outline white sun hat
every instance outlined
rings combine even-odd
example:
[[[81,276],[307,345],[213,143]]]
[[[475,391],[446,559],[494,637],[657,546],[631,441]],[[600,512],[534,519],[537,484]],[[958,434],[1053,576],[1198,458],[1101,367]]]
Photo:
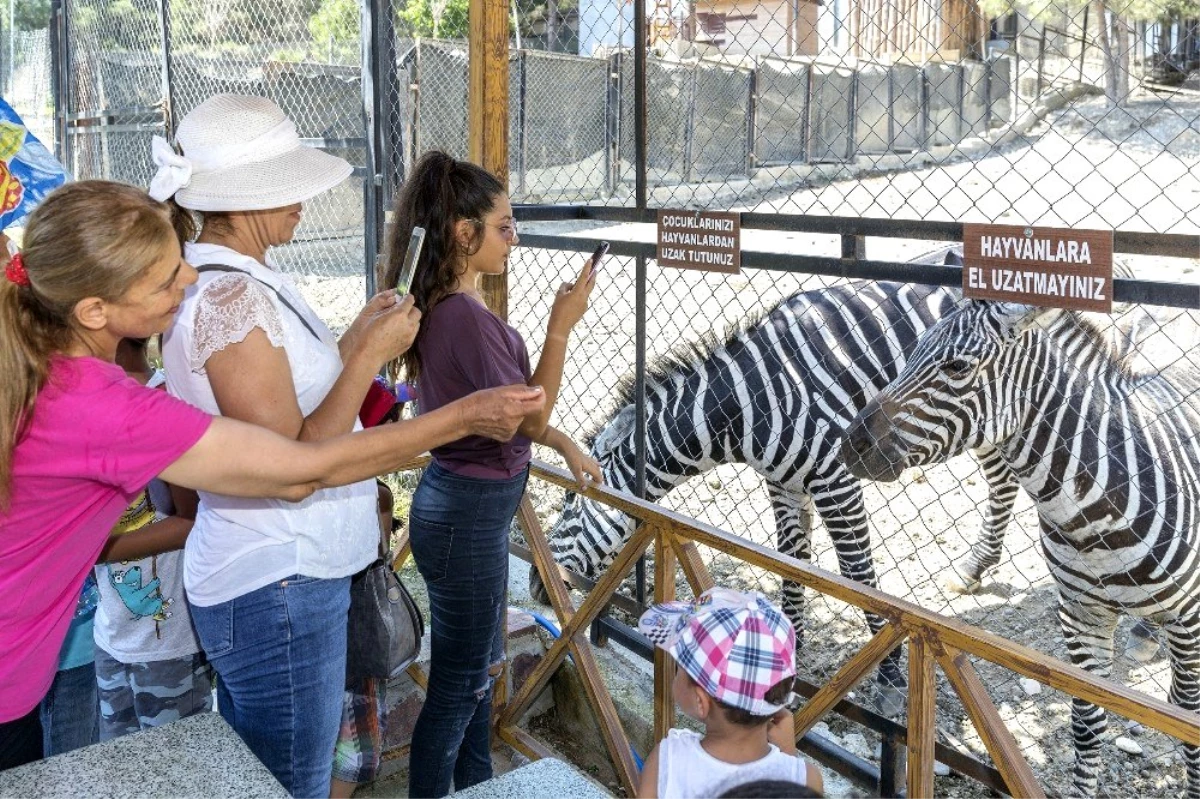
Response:
[[[352,166],[343,159],[301,144],[295,125],[275,103],[264,97],[220,94],[203,101],[182,119],[175,135],[183,155],[177,154],[163,138],[155,136],[152,145],[152,158],[158,169],[148,192],[159,202],[173,196],[181,207],[203,212],[268,210],[306,201],[338,185],[352,173]]]

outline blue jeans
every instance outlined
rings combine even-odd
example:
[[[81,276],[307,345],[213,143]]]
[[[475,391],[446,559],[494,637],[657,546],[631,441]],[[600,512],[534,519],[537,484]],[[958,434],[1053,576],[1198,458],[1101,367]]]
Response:
[[[292,796],[304,799],[329,797],[332,757],[341,719],[345,676],[346,636],[350,578],[329,579],[293,576],[223,603],[207,607],[190,605],[194,626],[211,665],[218,674],[217,704],[221,715]]]
[[[96,675],[94,663],[87,663],[77,667],[58,671],[48,693],[39,704],[39,713],[43,732],[43,748],[45,757],[65,753],[95,743],[99,740],[99,710]]]
[[[503,662],[507,612],[508,532],[526,483],[528,470],[504,481],[457,476],[434,463],[426,470],[415,493],[410,514],[410,537],[414,559],[428,586],[431,610],[431,664],[426,699],[414,729],[411,744],[409,795],[413,797],[440,797],[448,795],[452,779],[457,791],[491,778],[490,727],[493,676],[488,669]]]

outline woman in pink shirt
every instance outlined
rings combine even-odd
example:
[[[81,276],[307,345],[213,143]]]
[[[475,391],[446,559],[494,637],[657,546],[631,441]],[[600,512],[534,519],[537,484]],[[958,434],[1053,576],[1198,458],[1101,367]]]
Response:
[[[36,706],[49,686],[80,587],[122,511],[155,475],[177,485],[235,496],[302,499],[321,487],[342,485],[395,469],[418,454],[469,434],[508,440],[527,415],[544,406],[541,390],[513,387],[478,393],[419,418],[319,442],[297,442],[256,426],[206,414],[160,391],[146,390],[113,363],[121,338],[150,336],[165,330],[197,273],[182,258],[167,207],[132,186],[102,181],[84,181],[62,187],[46,198],[27,224],[23,253],[8,262],[0,287],[0,557],[0,763],[1,770],[41,757],[41,735]],[[406,296],[363,323],[391,325],[411,342],[420,316]]]

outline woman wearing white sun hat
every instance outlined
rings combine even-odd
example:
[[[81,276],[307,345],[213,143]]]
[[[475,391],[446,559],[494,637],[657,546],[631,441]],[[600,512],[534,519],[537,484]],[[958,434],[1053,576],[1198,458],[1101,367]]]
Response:
[[[340,340],[335,339],[288,278],[274,267],[269,248],[290,242],[301,217],[303,203],[340,183],[353,171],[347,161],[302,145],[292,122],[270,99],[218,94],[186,114],[176,133],[177,154],[162,138],[154,141],[154,159],[159,168],[149,190],[156,199],[172,201],[185,259],[201,272],[164,337],[163,353],[169,391],[208,412],[250,421],[297,440],[319,440],[359,429],[357,413],[376,373],[410,346],[417,327],[392,290],[375,296]],[[204,493],[184,558],[185,586],[199,638],[219,676],[218,705],[222,714],[294,797],[329,796],[332,754],[342,714],[349,578],[376,558],[378,531],[374,480],[320,491],[301,503],[244,499]]]

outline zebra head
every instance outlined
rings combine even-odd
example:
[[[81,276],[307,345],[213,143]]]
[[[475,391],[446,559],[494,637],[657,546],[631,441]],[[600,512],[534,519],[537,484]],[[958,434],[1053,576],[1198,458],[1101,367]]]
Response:
[[[632,534],[635,526],[633,519],[608,505],[590,500],[574,492],[565,494],[561,516],[547,536],[554,559],[567,569],[592,578],[609,563]],[[633,490],[633,474],[627,467],[633,460],[634,437],[636,418],[635,406],[628,404],[621,408],[596,434],[590,448],[590,454],[600,463],[606,487],[629,492]],[[548,597],[536,569],[530,568],[530,588],[533,598],[548,604]]]
[[[987,443],[1001,447],[1014,430],[1018,409],[1027,400],[1020,388],[1038,367],[1030,335],[1047,316],[1062,312],[1019,304],[987,301],[966,301],[929,329],[918,342],[912,356],[895,379],[863,408],[847,429],[841,454],[850,471],[858,477],[886,481],[896,480],[907,467],[941,463],[958,454]]]

